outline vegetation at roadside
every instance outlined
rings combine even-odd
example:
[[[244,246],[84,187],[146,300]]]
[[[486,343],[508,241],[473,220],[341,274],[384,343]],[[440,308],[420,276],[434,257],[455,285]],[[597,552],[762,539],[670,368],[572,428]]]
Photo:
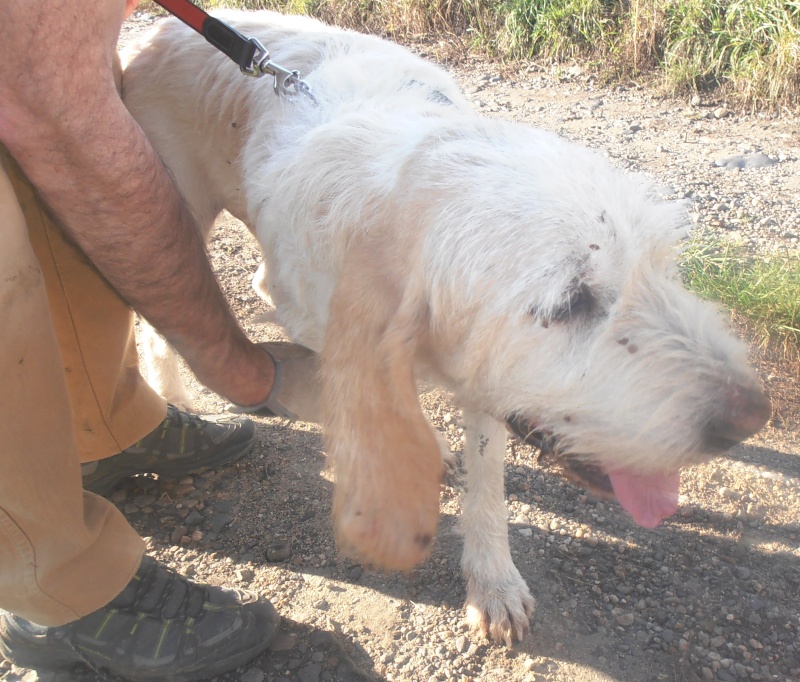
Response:
[[[765,256],[754,256],[743,248],[730,243],[696,237],[682,254],[680,266],[687,286],[701,297],[719,302],[743,319],[762,345],[777,341],[786,348],[800,346],[800,254],[777,253]]]
[[[201,0],[197,3],[207,8],[225,6],[272,9],[315,16],[342,26],[399,37],[434,33],[454,38],[504,59],[568,60],[578,58],[589,61],[608,75],[635,77],[644,73],[658,73],[672,92],[702,91],[722,87],[725,95],[737,98],[754,108],[787,108],[800,112],[800,0]]]

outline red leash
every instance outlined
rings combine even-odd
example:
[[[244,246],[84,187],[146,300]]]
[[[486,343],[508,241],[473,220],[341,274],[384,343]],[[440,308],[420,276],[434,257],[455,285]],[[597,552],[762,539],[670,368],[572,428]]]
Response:
[[[243,74],[259,77],[266,73],[274,76],[274,91],[280,95],[290,95],[301,91],[315,101],[308,86],[300,77],[299,72],[286,69],[271,61],[268,50],[255,38],[247,38],[230,26],[210,15],[188,0],[153,0],[202,36],[212,45],[238,64]]]

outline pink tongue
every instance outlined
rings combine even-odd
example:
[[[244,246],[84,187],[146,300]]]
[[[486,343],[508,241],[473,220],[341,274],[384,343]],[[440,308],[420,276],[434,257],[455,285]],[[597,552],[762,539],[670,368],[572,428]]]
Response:
[[[665,518],[677,512],[680,482],[680,473],[669,474],[641,475],[629,473],[623,470],[608,473],[614,492],[621,506],[630,514],[638,525],[649,528],[655,528]]]

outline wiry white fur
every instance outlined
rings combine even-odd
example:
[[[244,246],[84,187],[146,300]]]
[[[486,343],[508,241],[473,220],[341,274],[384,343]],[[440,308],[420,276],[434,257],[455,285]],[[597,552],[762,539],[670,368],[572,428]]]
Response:
[[[430,502],[415,507],[413,487],[395,498],[389,487],[406,474],[392,436],[381,436],[375,414],[408,433],[414,472],[436,496],[438,481],[425,472],[432,439],[415,430],[430,428],[404,408],[412,361],[418,375],[449,388],[465,411],[467,486],[463,502],[464,566],[471,620],[498,640],[523,635],[535,604],[509,553],[503,495],[504,418],[518,413],[558,436],[560,452],[573,452],[608,470],[631,467],[643,473],[672,470],[703,458],[702,430],[733,386],[757,391],[741,345],[724,330],[715,309],[688,294],[680,284],[674,262],[677,242],[686,232],[682,206],[660,201],[645,181],[621,174],[598,154],[531,127],[477,117],[444,71],[383,40],[330,28],[312,20],[265,13],[220,13],[220,17],[267,45],[275,61],[304,74],[317,99],[275,97],[270,79],[250,80],[177,21],[167,21],[141,45],[123,80],[126,102],[171,169],[205,233],[223,207],[245,222],[257,234],[267,266],[265,287],[276,306],[276,317],[292,339],[322,353],[332,423],[329,445],[337,470],[337,482],[365,504],[339,501],[340,536],[362,547],[388,537],[399,553],[411,546],[405,526],[424,525]],[[585,286],[596,300],[590,311],[566,315],[563,310],[576,286]],[[367,558],[399,566],[404,559],[383,546]],[[397,506],[369,517],[375,489]],[[359,391],[381,392],[388,393],[378,412]]]

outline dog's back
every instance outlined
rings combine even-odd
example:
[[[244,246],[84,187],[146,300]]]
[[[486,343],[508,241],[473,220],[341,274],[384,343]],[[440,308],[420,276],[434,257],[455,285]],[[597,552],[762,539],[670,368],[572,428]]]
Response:
[[[241,151],[253,135],[262,149],[276,150],[306,129],[342,113],[342,109],[374,105],[390,111],[399,92],[407,103],[409,91],[418,93],[420,102],[439,103],[470,112],[470,107],[451,78],[441,69],[382,39],[331,27],[308,17],[284,16],[270,11],[250,12],[221,11],[214,15],[267,47],[274,62],[301,73],[323,106],[297,96],[288,101],[272,92],[272,78],[253,79],[239,74],[235,65],[176,18],[165,21],[124,55],[123,99],[160,154],[169,161],[170,169],[204,231],[209,231],[215,217],[224,207],[252,228],[240,183],[245,174]]]

